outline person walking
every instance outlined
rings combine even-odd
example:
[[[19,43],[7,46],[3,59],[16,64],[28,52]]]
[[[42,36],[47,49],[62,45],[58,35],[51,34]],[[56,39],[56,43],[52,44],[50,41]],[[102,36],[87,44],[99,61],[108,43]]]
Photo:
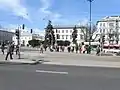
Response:
[[[19,45],[16,45],[16,55],[18,55],[19,51]]]
[[[98,57],[100,54],[100,46],[98,44],[96,54]]]
[[[1,50],[4,56],[5,45],[4,41],[1,46]]]
[[[15,46],[13,41],[11,46],[12,50],[12,56],[14,54],[14,50]]]
[[[43,45],[41,45],[40,48],[40,53],[43,53]]]
[[[10,55],[10,59],[13,59],[12,55],[13,51],[13,46],[12,45],[14,44],[10,43],[9,44],[7,48],[7,53],[5,59],[6,60],[7,60],[9,55]]]
[[[69,54],[71,50],[69,49],[71,49],[69,45],[68,48],[67,47]]]
[[[78,53],[78,50],[79,48],[77,44],[76,46],[75,50],[76,48],[76,53]]]

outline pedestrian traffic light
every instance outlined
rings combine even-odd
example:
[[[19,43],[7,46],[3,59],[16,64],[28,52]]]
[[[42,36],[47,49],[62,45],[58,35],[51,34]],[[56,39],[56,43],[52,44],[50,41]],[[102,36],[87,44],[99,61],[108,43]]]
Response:
[[[22,27],[22,29],[25,29],[25,24],[23,24]]]
[[[102,41],[104,44],[105,40],[105,36],[106,35],[102,36]]]

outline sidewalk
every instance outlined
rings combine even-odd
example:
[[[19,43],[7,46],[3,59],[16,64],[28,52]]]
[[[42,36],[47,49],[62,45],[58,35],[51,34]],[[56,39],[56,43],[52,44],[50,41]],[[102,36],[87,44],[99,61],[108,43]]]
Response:
[[[4,56],[0,51],[0,64],[35,64],[39,63],[38,59],[37,61],[35,57],[31,55],[30,57],[29,55],[24,53],[25,52],[21,52],[21,57],[22,58],[18,59],[18,55],[15,55],[14,53],[13,58],[11,61],[8,56],[8,59],[7,61],[5,60],[6,52]]]
[[[109,67],[120,68],[120,57],[118,56],[97,56],[93,54],[92,55],[86,54],[73,53],[63,52],[51,52],[47,51],[42,54],[39,53],[39,51],[24,51],[26,52],[21,52],[21,57],[23,58],[19,59],[18,60],[18,56],[14,55],[13,57],[15,58],[12,60],[5,61],[4,58],[5,60],[5,55],[2,55],[2,53],[0,53],[0,62],[3,63],[3,62],[6,63],[6,62],[9,63],[13,62],[14,63],[19,63],[21,64],[26,63],[24,64],[30,63],[28,64],[38,63],[39,61],[43,63],[41,64],[49,64],[62,65],[66,65],[81,66],[99,67]]]
[[[82,66],[97,67],[109,67],[120,68],[120,57],[114,56],[99,56],[91,55],[83,54],[69,53],[63,52],[65,53],[61,52],[56,52],[48,53],[50,52],[45,52],[46,56],[45,55],[43,64],[48,64],[63,65]]]

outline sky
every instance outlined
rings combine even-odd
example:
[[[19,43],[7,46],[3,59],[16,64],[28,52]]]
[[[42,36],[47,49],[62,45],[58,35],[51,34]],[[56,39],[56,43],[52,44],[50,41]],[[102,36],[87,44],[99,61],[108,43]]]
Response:
[[[44,29],[48,23],[48,20],[51,20],[53,25],[73,25],[80,24],[78,23],[84,24],[88,23],[89,19],[89,2],[86,0],[0,0],[0,23],[3,27],[10,28],[15,28],[20,25],[25,24],[25,26],[36,30],[44,30]],[[120,10],[119,8],[120,4],[120,0],[94,0],[92,3],[92,23],[95,24],[97,20],[99,20],[106,16],[119,15],[120,15]]]

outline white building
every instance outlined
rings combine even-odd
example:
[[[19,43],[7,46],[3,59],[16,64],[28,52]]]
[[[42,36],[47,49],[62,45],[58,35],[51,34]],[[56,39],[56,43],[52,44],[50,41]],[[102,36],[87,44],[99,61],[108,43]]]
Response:
[[[6,29],[0,29],[0,43],[4,41],[5,43],[7,41],[12,42],[12,38],[14,35],[14,33],[12,32],[6,31]]]
[[[102,35],[105,35],[105,44],[110,44],[108,45],[113,44],[119,44],[120,46],[120,16],[110,16],[106,17],[98,21],[97,22],[96,26],[97,24],[97,30],[94,34],[93,38],[95,38],[96,37],[96,42],[99,38],[100,39],[101,34]],[[97,35],[97,37],[96,36]]]
[[[54,27],[53,31],[54,30],[55,37],[57,41],[61,41],[59,40],[65,41],[66,40],[72,42],[72,36],[73,28],[76,26],[54,26],[53,29]],[[84,35],[81,30],[81,27],[83,30],[83,27],[77,26],[76,25],[77,29],[77,32],[78,30],[77,35],[77,43],[85,42],[84,41]]]
[[[34,33],[30,33],[30,31],[24,30],[20,30],[21,34],[20,32],[20,44],[24,46],[27,46],[29,44],[28,41],[34,39],[40,40],[44,40],[44,36],[43,35],[42,37],[40,33],[36,34]],[[13,37],[13,40],[17,46],[17,40],[15,34]]]

